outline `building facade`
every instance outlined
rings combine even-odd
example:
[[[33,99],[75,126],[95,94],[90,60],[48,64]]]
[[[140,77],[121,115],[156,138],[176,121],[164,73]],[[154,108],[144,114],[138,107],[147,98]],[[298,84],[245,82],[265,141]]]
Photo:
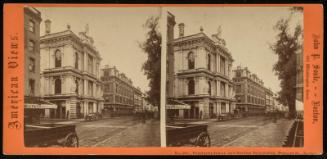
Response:
[[[167,54],[169,66],[167,74],[168,78],[167,83],[167,96],[174,99],[190,105],[190,109],[178,110],[171,110],[175,112],[175,117],[184,118],[200,118],[198,119],[213,118],[224,113],[233,113],[235,106],[234,92],[231,69],[232,67],[233,59],[230,53],[225,46],[225,42],[221,38],[219,33],[215,34],[210,38],[204,33],[201,27],[200,32],[192,35],[184,36],[184,29],[185,25],[182,23],[178,24],[179,30],[179,38],[173,38],[174,22],[174,18],[171,14],[168,20],[168,31],[167,35],[168,47]]]
[[[41,17],[41,13],[37,10],[35,8],[29,7],[25,7],[24,10],[24,33],[25,37],[24,40],[25,44],[24,51],[25,52],[24,57],[24,62],[25,60],[24,67],[25,68],[24,75],[24,79],[25,77],[24,84],[25,88],[24,93],[25,97],[29,98],[30,97],[40,97],[40,24],[42,20]]]
[[[45,112],[45,116],[51,118],[60,118],[64,119],[81,118],[90,113],[94,113],[101,112],[103,108],[103,95],[102,88],[103,84],[100,80],[99,65],[100,67],[101,57],[99,53],[93,45],[94,41],[88,34],[88,25],[84,32],[80,32],[78,36],[70,30],[70,26],[67,24],[67,29],[61,32],[51,33],[51,20],[45,20],[45,35],[41,37],[40,45],[41,53],[41,94],[45,100],[49,101],[57,105],[57,109],[48,111]]]
[[[43,115],[45,108],[43,104],[41,107],[40,88],[40,24],[42,20],[41,17],[41,13],[36,9],[32,7],[24,7],[24,44],[25,42],[24,49],[24,89],[24,123],[31,123],[38,122]]]
[[[144,105],[143,100],[143,94],[141,90],[139,89],[141,88],[134,88],[134,94],[133,92],[134,96],[134,111],[143,111],[143,103]]]
[[[105,112],[108,113],[115,115],[129,115],[133,113],[135,109],[135,105],[137,105],[137,107],[141,104],[140,99],[141,94],[139,90],[135,88],[134,87],[131,79],[127,78],[125,74],[124,73],[120,73],[116,67],[112,67],[104,66],[106,67],[102,69],[102,73],[101,80],[103,81],[104,85],[104,93],[103,95],[105,100],[104,105]]]
[[[256,74],[250,72],[247,67],[243,68],[239,66],[234,70],[234,76],[233,80],[235,84],[236,100],[237,109],[241,112],[245,112],[250,115],[260,114],[265,112],[266,108],[267,105],[271,105],[273,101],[273,95],[272,91],[271,91],[265,87],[264,86],[264,82],[260,79],[258,78]]]
[[[265,96],[266,112],[268,112],[274,110],[275,104],[276,96],[273,92],[272,90],[268,89],[267,88],[265,92]]]

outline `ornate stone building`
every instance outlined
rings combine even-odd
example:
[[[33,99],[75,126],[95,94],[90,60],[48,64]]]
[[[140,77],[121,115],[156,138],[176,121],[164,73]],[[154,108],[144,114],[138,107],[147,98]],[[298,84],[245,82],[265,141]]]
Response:
[[[225,41],[221,39],[219,31],[210,38],[203,32],[203,27],[200,28],[200,32],[192,35],[184,36],[184,29],[185,25],[182,23],[179,24],[179,38],[172,38],[175,23],[173,14],[169,14],[168,19],[168,27],[167,40],[168,44],[167,56],[168,60],[167,77],[167,97],[190,105],[190,109],[173,110],[176,116],[180,118],[213,118],[222,113],[233,113],[235,106],[234,92],[231,69],[232,67],[233,59],[230,53],[225,46]]]
[[[69,25],[67,25],[67,30],[55,33],[51,33],[51,20],[45,20],[45,34],[41,38],[41,95],[47,100],[57,105],[57,109],[48,111],[45,112],[47,117],[54,118],[64,118],[68,119],[73,118],[81,118],[90,113],[101,112],[103,108],[103,97],[102,88],[103,84],[100,80],[99,68],[101,60],[101,57],[99,53],[93,45],[94,41],[88,34],[88,26],[86,26],[86,30],[78,35],[71,31]]]
[[[133,101],[134,105],[134,110],[137,111],[141,111],[145,110],[143,108],[143,94],[141,90],[139,89],[141,88],[134,88],[134,94],[133,92],[134,96],[134,103]]]
[[[102,70],[101,80],[103,81],[104,85],[104,95],[103,95],[105,100],[104,104],[104,108],[106,113],[111,113],[114,115],[128,115],[133,114],[134,110],[138,109],[143,106],[142,105],[142,92],[138,89],[134,87],[131,79],[127,78],[125,74],[124,73],[120,73],[116,67],[112,67],[106,66]]]
[[[245,112],[250,115],[253,114],[257,114],[264,113],[266,109],[267,106],[269,106],[273,105],[273,92],[264,86],[264,82],[260,79],[258,78],[256,74],[250,72],[247,67],[243,68],[239,66],[234,70],[234,76],[233,80],[235,84],[236,99],[237,103],[236,102],[237,109],[241,112]]]

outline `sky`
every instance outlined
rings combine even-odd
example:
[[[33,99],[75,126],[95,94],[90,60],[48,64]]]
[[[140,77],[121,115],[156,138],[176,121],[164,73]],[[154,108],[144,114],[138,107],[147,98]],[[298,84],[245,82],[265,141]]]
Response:
[[[51,26],[51,33],[67,30],[67,24],[71,25],[71,29],[77,36],[79,32],[84,31],[87,23],[89,26],[89,34],[94,40],[94,44],[102,57],[101,66],[102,69],[104,65],[115,66],[120,72],[124,73],[129,78],[131,78],[135,87],[140,87],[143,92],[149,89],[148,84],[149,82],[141,69],[143,64],[147,60],[147,56],[139,47],[138,42],[143,42],[145,39],[147,30],[142,26],[150,16],[157,16],[160,12],[159,8],[153,7],[124,8],[120,7],[113,8],[111,7],[99,7],[95,8],[87,7],[80,8],[68,7],[49,7],[47,8],[37,8],[41,13],[42,19],[40,31],[41,36],[45,34],[45,29],[44,20],[49,19],[52,21]]]
[[[221,36],[226,42],[226,46],[234,58],[233,67],[234,70],[237,66],[247,67],[253,73],[257,74],[258,77],[264,81],[264,85],[272,90],[276,93],[280,90],[280,82],[272,70],[273,70],[273,64],[277,62],[278,58],[269,47],[269,44],[275,43],[277,32],[272,28],[280,18],[286,18],[290,16],[290,12],[288,7],[178,7],[171,7],[166,9],[171,13],[175,15],[176,24],[175,27],[175,38],[178,38],[178,23],[185,23],[184,36],[195,34],[200,32],[201,25],[204,29],[204,33],[211,37],[211,35],[217,33],[217,29],[220,25],[222,30]],[[301,13],[293,14],[290,24],[291,28],[294,28],[296,24],[302,25],[303,21],[303,16]]]

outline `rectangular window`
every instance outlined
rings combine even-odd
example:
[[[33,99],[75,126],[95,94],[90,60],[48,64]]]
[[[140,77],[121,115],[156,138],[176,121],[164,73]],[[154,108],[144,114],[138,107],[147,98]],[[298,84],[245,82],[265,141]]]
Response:
[[[93,74],[93,57],[90,55],[88,55],[88,72],[92,74]]]
[[[241,72],[237,71],[236,73],[236,77],[241,77]]]
[[[98,79],[98,74],[99,64],[97,62],[96,67],[96,68],[95,72],[96,70],[95,74],[96,72],[96,76]]]
[[[221,82],[220,86],[221,96],[224,97],[226,96],[225,91],[225,83],[223,82]]]
[[[88,94],[91,96],[93,96],[93,82],[89,81],[88,84]]]
[[[221,103],[221,113],[226,113],[226,103]]]
[[[113,95],[109,95],[109,97],[108,101],[111,103],[113,103],[114,102],[113,97]]]
[[[35,30],[35,22],[31,20],[29,20],[28,26],[28,30],[32,32],[36,31]]]
[[[241,85],[236,85],[236,92],[239,93],[241,92]]]
[[[78,69],[79,65],[79,56],[77,52],[75,52],[75,69]]]
[[[34,79],[30,79],[29,82],[29,94],[30,96],[34,96],[35,94],[35,80]]]
[[[28,51],[34,53],[35,49],[35,44],[33,40],[29,40],[28,43]]]
[[[224,76],[225,74],[225,58],[224,57],[220,57],[220,74],[221,72]]]
[[[35,71],[35,62],[34,58],[31,58],[30,56],[29,61],[29,71],[34,73]]]

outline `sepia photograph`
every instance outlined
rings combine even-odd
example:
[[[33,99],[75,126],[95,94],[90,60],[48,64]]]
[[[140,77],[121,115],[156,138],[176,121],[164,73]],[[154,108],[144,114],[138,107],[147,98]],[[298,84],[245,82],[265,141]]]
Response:
[[[25,61],[24,82],[24,135],[25,147],[160,147],[160,115],[159,111],[160,91],[161,46],[160,19],[161,12],[160,7],[24,7],[24,57]]]
[[[167,41],[166,102],[166,142],[168,147],[191,147],[195,146],[204,147],[303,147],[304,143],[303,108],[303,7],[167,7]]]
[[[306,3],[263,4],[122,4],[118,3],[5,3],[3,9],[3,57],[3,154],[9,155],[186,155],[322,155],[324,146],[323,137],[323,74],[324,22],[323,5]]]

